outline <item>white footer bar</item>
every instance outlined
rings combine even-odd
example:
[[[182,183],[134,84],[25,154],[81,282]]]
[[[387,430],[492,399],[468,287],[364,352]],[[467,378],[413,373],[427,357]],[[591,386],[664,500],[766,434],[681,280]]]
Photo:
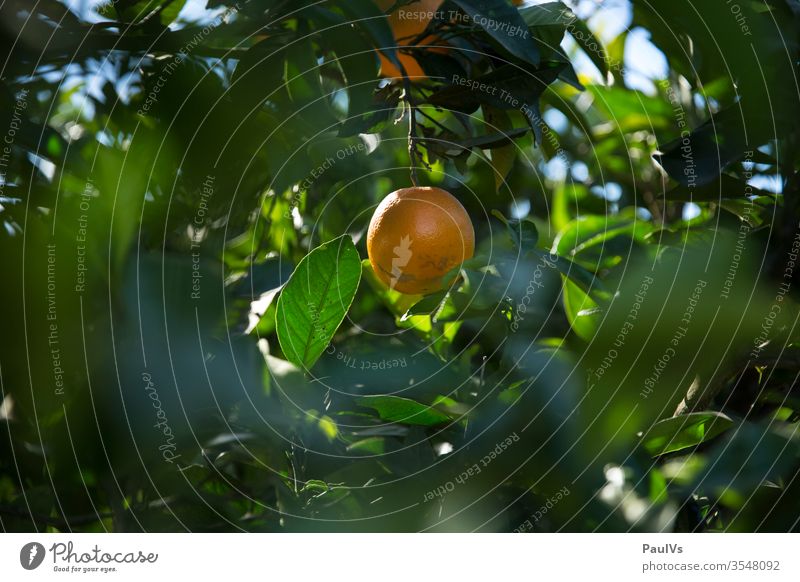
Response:
[[[800,580],[798,537],[781,534],[528,534],[198,534],[6,534],[0,535],[0,570],[3,580],[87,579],[142,582],[143,576],[166,581],[170,575],[181,576],[183,580],[224,580],[228,582],[251,580],[255,574],[262,580],[323,580],[327,582],[348,582],[368,580],[407,582],[417,580],[519,580],[550,580],[592,575],[592,579],[620,581],[637,580]]]

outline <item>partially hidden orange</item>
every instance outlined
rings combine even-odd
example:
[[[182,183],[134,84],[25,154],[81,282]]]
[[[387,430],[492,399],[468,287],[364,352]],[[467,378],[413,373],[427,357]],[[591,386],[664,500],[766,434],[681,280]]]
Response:
[[[444,0],[418,0],[409,4],[402,6],[388,15],[388,20],[398,46],[413,46],[418,38],[425,30],[442,4]],[[426,74],[416,59],[412,55],[405,53],[399,48],[396,53],[398,59],[403,66],[410,81],[414,82],[427,79]],[[381,64],[380,75],[389,78],[398,78],[403,76],[402,71],[379,51],[379,55]],[[444,43],[433,35],[428,35],[417,42],[421,45],[433,45]],[[385,11],[395,4],[395,0],[375,0],[378,6]],[[448,48],[433,46],[425,50],[443,53],[448,51]]]
[[[474,229],[467,211],[453,195],[442,189],[434,187],[411,187],[398,190],[385,197],[375,210],[370,223],[367,236],[367,248],[370,262],[375,273],[388,287],[404,294],[428,294],[441,289],[443,275],[473,256],[475,241]]]

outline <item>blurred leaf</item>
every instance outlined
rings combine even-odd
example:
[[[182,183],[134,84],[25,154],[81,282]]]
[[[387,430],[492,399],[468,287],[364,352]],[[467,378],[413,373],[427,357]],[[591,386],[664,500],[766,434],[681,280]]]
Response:
[[[535,224],[530,218],[514,219],[508,219],[499,211],[494,209],[491,214],[502,221],[506,226],[512,242],[523,253],[535,248],[539,239],[539,235]]]
[[[356,454],[373,455],[381,455],[386,452],[385,437],[371,437],[357,441],[348,446],[347,450]]]
[[[366,31],[376,46],[389,60],[402,70],[395,48],[396,42],[392,31],[385,14],[380,9],[372,0],[349,0],[338,5],[352,23]]]
[[[722,172],[734,162],[743,158],[749,149],[747,144],[748,138],[746,130],[742,125],[741,112],[732,107],[716,114],[708,121],[695,128],[689,135],[665,144],[653,157],[666,171],[674,179],[687,187],[703,186],[718,178]]]
[[[622,132],[671,128],[675,125],[673,106],[666,99],[659,96],[650,96],[640,91],[629,90],[621,86],[610,86],[588,85],[587,89],[595,98],[593,105],[606,113],[611,123]]]
[[[582,290],[586,293],[593,293],[601,295],[606,295],[605,286],[601,280],[585,268],[570,260],[551,252],[547,253],[537,250],[533,253],[544,261],[545,259],[563,275],[572,281]]]
[[[558,254],[567,256],[586,268],[595,271],[613,266],[629,255],[635,243],[642,243],[646,235],[652,231],[652,224],[639,218],[635,214],[610,216],[587,215],[576,218],[564,227],[555,238],[554,249]]]
[[[695,446],[711,439],[729,429],[733,426],[733,421],[727,416],[721,413],[712,411],[706,412],[691,413],[684,415],[665,419],[658,422],[650,429],[646,433],[643,438],[643,445],[651,455],[657,456]]]
[[[573,15],[571,22],[567,25],[567,29],[576,42],[583,50],[600,72],[605,77],[609,71],[609,61],[602,56],[605,52],[604,47],[583,20],[579,19]]]
[[[664,198],[669,200],[693,202],[697,203],[701,202],[716,201],[729,198],[742,199],[746,196],[773,196],[773,194],[751,185],[741,179],[727,174],[720,174],[719,179],[710,181],[703,185],[691,187],[681,184],[665,193]]]
[[[586,341],[591,341],[597,330],[599,322],[598,304],[591,298],[579,287],[571,280],[563,275],[564,285],[562,294],[566,314],[573,331],[582,339]]]
[[[796,429],[785,425],[775,423],[772,427],[749,422],[745,422],[729,433],[725,439],[716,444],[709,458],[705,469],[696,476],[693,485],[695,491],[708,492],[732,507],[742,507],[752,495],[755,490],[768,482],[779,482],[782,476],[787,475],[797,466],[797,456],[800,451]]]
[[[505,182],[506,177],[512,168],[516,157],[516,153],[517,149],[513,143],[500,147],[496,147],[491,153],[491,159],[492,165],[495,175],[495,188],[498,192]],[[509,115],[504,111],[485,104],[482,106],[484,119],[488,127],[494,130],[507,131],[513,129],[513,124]]]
[[[386,421],[409,425],[434,426],[446,424],[452,421],[450,417],[437,409],[422,404],[411,399],[394,396],[366,396],[355,399],[358,405],[376,410],[381,418]]]

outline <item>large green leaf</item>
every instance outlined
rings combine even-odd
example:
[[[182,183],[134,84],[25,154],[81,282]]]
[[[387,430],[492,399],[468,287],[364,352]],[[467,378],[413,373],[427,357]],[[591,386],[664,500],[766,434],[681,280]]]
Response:
[[[327,346],[347,313],[357,290],[361,275],[361,261],[350,237],[344,236],[319,246],[309,253],[298,265],[280,296],[276,313],[276,329],[279,341],[287,360],[307,370],[315,363]]]
[[[689,414],[662,420],[656,423],[646,434],[643,441],[644,446],[650,454],[656,456],[692,447],[709,440],[729,429],[733,425],[733,421],[725,415],[718,412],[710,411]]]
[[[432,426],[449,423],[451,419],[448,415],[436,409],[410,399],[394,396],[367,396],[356,399],[357,405],[373,409],[377,412],[381,419],[391,422],[413,425]]]
[[[608,62],[601,57],[603,47],[585,23],[581,20],[562,2],[548,2],[525,7],[520,10],[521,16],[529,27],[539,27],[544,26],[551,27],[559,25],[568,30],[577,42],[601,72],[605,74],[608,70]]]

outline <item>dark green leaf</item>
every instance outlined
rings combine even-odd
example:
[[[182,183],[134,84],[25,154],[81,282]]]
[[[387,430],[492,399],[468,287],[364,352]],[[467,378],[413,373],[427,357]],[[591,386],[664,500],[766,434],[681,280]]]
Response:
[[[664,168],[671,177],[686,187],[696,187],[706,185],[719,177],[732,163],[745,157],[747,151],[753,149],[747,146],[747,132],[742,124],[741,112],[736,108],[728,108],[715,115],[712,119],[702,124],[688,135],[665,144],[653,158]]]
[[[717,180],[713,180],[705,184],[694,187],[688,187],[684,184],[680,184],[666,193],[664,197],[669,200],[696,202],[718,201],[724,199],[742,199],[746,196],[772,196],[772,194],[759,188],[749,185],[742,179],[723,173]]]
[[[340,4],[341,9],[352,23],[366,31],[378,49],[391,61],[402,70],[395,48],[397,44],[386,16],[372,0],[349,0]]]
[[[526,24],[531,27],[557,25],[566,25],[573,21],[576,17],[568,7],[561,2],[546,2],[541,4],[525,6],[518,11]]]
[[[563,63],[548,63],[546,67],[535,72],[523,71],[511,65],[504,65],[485,75],[472,79],[468,83],[449,86],[434,93],[429,99],[429,103],[452,110],[472,114],[481,104],[486,103],[501,109],[513,109],[522,110],[526,107],[532,107],[538,100],[549,84],[555,80],[564,67]]]
[[[516,8],[512,7],[504,0],[452,0],[470,17],[472,22],[484,29],[488,34],[512,55],[538,67],[540,59],[538,50],[527,29],[527,25]]]
[[[533,221],[529,218],[515,219],[508,219],[499,211],[493,208],[492,214],[506,225],[510,237],[515,246],[524,253],[535,248],[539,238],[538,231]]]

